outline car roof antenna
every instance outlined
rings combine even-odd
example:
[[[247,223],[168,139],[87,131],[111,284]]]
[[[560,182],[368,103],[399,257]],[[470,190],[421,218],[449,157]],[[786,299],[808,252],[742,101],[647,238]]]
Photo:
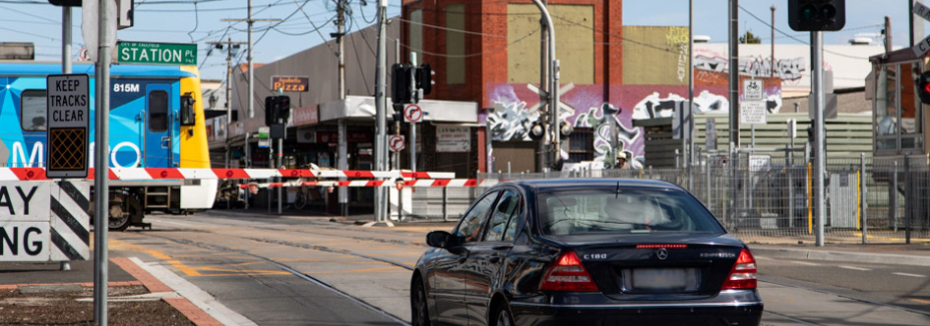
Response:
[[[615,199],[618,199],[620,193],[621,193],[620,183],[621,182],[617,181],[617,185],[615,191]]]

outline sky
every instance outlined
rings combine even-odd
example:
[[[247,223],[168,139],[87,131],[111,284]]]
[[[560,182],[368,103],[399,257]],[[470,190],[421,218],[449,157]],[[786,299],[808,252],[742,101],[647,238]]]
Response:
[[[246,23],[221,22],[222,19],[244,19],[247,15],[247,0],[136,0],[135,26],[118,31],[119,40],[184,43],[198,43],[198,61],[203,77],[207,79],[225,79],[225,50],[214,50],[205,42],[222,40],[247,41]],[[333,21],[335,14],[335,0],[253,0],[253,15],[255,19],[284,19],[281,23],[255,22],[253,34],[255,62],[271,62],[319,44],[336,30]],[[0,16],[5,24],[0,29],[0,42],[33,42],[36,47],[36,60],[60,62],[62,9],[51,5],[42,0],[0,0]],[[885,16],[891,17],[893,44],[897,46],[908,46],[908,0],[847,0],[847,22],[844,31],[825,33],[824,40],[826,44],[846,44],[856,33],[881,33]],[[623,0],[623,23],[627,25],[688,25],[688,0]],[[739,15],[740,36],[748,29],[762,38],[763,43],[770,43],[770,29],[766,24],[771,18],[770,6],[776,5],[776,28],[804,42],[809,40],[809,34],[792,31],[787,24],[786,1],[742,0]],[[695,34],[711,36],[711,42],[725,42],[727,38],[727,0],[694,0]],[[349,33],[374,23],[377,0],[348,0],[350,5]],[[77,7],[73,11],[73,51],[75,56],[83,45],[81,29],[82,11]],[[776,31],[775,43],[799,44],[799,41]],[[400,0],[389,0],[388,17],[400,14]],[[245,63],[244,47],[233,63]],[[750,13],[765,21],[761,22],[752,17]]]

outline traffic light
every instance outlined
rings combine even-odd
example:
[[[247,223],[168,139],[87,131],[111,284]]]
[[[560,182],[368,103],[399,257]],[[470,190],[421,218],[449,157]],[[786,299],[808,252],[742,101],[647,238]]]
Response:
[[[431,88],[433,83],[432,78],[433,72],[430,64],[423,64],[417,68],[416,73],[416,87],[423,90],[423,94],[427,95],[431,93]]]
[[[82,5],[82,0],[48,0],[49,3],[55,6],[64,6],[77,7],[81,7]]]
[[[930,104],[930,71],[928,71],[920,74],[920,75],[916,81],[917,87],[917,91],[920,99],[922,103],[926,104]]]
[[[265,125],[270,126],[276,123],[276,111],[277,111],[275,107],[277,103],[275,96],[267,96],[265,99]]]
[[[414,85],[411,85],[411,79],[410,75],[413,71],[412,65],[408,64],[394,64],[392,67],[392,102],[396,104],[409,104],[414,102],[411,96],[411,90]]]
[[[275,107],[276,111],[276,118],[282,122],[280,123],[286,123],[290,115],[290,97],[286,95],[276,96],[276,103]]]
[[[845,0],[788,0],[789,26],[796,31],[837,31],[842,29],[845,25]]]

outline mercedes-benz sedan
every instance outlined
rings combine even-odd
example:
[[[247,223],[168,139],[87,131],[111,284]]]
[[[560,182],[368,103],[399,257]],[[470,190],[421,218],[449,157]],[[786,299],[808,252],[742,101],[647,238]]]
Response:
[[[756,289],[756,263],[748,247],[726,231],[710,212],[688,192],[672,184],[653,181],[606,179],[568,179],[512,182],[499,184],[489,189],[472,204],[452,232],[434,231],[427,235],[427,243],[432,247],[418,261],[411,280],[412,325],[725,325],[732,326],[759,325],[764,305]]]

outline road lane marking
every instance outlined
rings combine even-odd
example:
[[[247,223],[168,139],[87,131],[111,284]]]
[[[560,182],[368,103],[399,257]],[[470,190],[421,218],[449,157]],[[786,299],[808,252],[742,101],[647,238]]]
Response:
[[[155,250],[144,250],[144,252],[148,253],[154,257],[155,258],[165,260],[169,260],[172,258],[171,257],[160,252]]]
[[[793,263],[798,264],[810,266],[820,266],[820,264],[807,262],[801,261],[792,261]]]
[[[128,259],[185,298],[191,303],[205,312],[224,325],[256,326],[258,325],[246,317],[230,309],[221,303],[214,297],[200,288],[160,265],[156,263],[145,263],[135,257],[131,257]]]
[[[189,276],[201,276],[201,274],[196,270],[184,264],[177,260],[167,260],[168,263],[182,272]]]
[[[912,299],[908,299],[911,301],[924,304],[930,305],[930,300],[925,300],[921,299],[911,298]]]
[[[334,271],[326,272],[313,272],[312,275],[327,274],[331,274],[354,273],[358,273],[377,272],[384,271],[395,270],[402,267],[392,265],[392,266],[377,268],[364,269],[354,270]]]
[[[923,278],[927,276],[924,275],[916,274],[905,273],[895,272],[891,274],[911,277]]]
[[[852,266],[846,266],[840,265],[839,268],[854,270],[861,271],[871,271],[871,269],[867,268],[856,267]]]

